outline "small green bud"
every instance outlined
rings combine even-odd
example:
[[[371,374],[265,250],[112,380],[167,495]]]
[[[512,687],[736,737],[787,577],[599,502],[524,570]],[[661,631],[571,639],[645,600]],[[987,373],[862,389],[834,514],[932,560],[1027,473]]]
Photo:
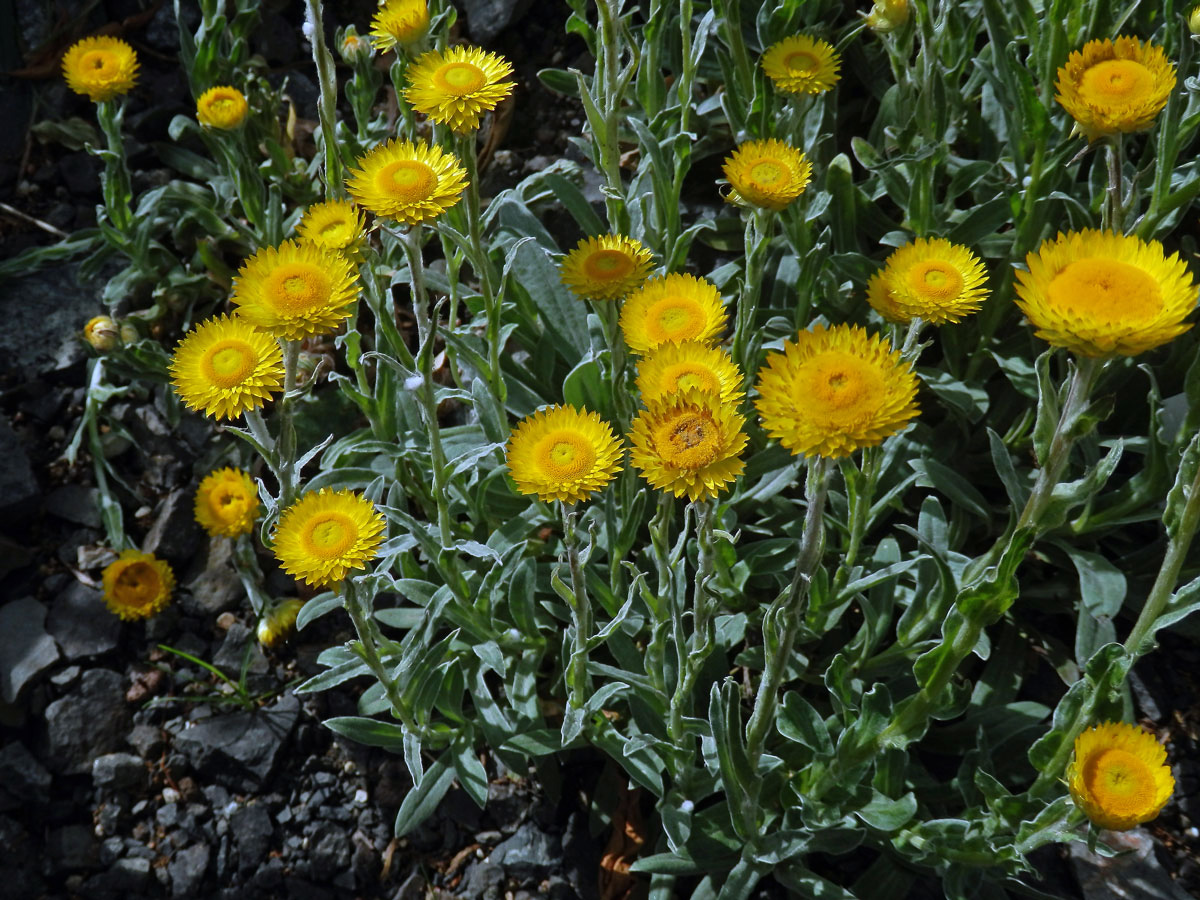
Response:
[[[909,0],[875,0],[871,11],[866,17],[866,25],[877,33],[884,34],[894,31],[904,26],[910,18],[911,10]]]

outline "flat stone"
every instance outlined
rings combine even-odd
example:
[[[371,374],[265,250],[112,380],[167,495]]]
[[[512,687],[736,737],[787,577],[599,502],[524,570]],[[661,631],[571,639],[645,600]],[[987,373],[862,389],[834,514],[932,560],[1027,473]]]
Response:
[[[1190,895],[1177,886],[1158,862],[1154,853],[1155,839],[1143,829],[1137,828],[1126,832],[1104,832],[1101,839],[1111,847],[1121,852],[1117,856],[1105,858],[1089,852],[1083,843],[1069,844],[1069,858],[1085,900],[1189,900]]]
[[[162,731],[159,727],[144,723],[135,724],[126,738],[126,742],[137,751],[143,759],[155,760],[159,757],[164,746]]]
[[[174,898],[189,898],[199,896],[204,877],[210,861],[211,852],[207,844],[194,844],[175,853],[168,866],[168,870],[171,882],[171,893]]]
[[[490,43],[507,27],[517,21],[529,6],[528,0],[463,0],[462,7],[466,15],[468,31],[475,42],[481,44]]]
[[[0,607],[0,698],[7,703],[14,704],[23,688],[38,675],[57,661],[61,655],[54,641],[44,628],[47,608],[31,597],[26,597]]]
[[[0,783],[5,791],[17,799],[26,802],[43,802],[47,799],[51,780],[49,772],[38,762],[21,742],[14,741],[0,749]]]
[[[47,629],[57,642],[67,660],[74,661],[100,656],[117,648],[122,628],[122,621],[107,609],[101,591],[74,580],[54,600],[48,618]]]
[[[39,495],[39,488],[31,464],[20,439],[12,427],[7,416],[0,415],[0,459],[4,459],[4,466],[0,468],[0,512],[6,525],[11,525],[14,518],[25,518],[32,510]],[[0,287],[0,298],[4,288]],[[0,335],[6,330],[0,328]]]
[[[0,330],[0,355],[13,370],[26,376],[41,375],[62,370],[82,361],[85,357],[83,346],[77,335],[87,321],[102,310],[100,298],[104,283],[82,286],[77,278],[78,264],[47,266],[30,274],[9,279],[0,285],[0,307],[5,310],[6,327]]]
[[[213,663],[235,680],[240,672],[247,646],[250,648],[250,660],[247,673],[257,675],[266,675],[270,670],[269,665],[250,629],[240,623],[236,622],[230,626],[220,647],[213,658]]]
[[[184,754],[199,774],[235,791],[249,791],[258,788],[273,772],[280,749],[296,725],[300,704],[294,695],[281,696],[272,706],[252,711],[241,711],[213,716],[183,729],[175,725],[174,748]]]
[[[154,521],[143,542],[142,550],[179,565],[185,565],[191,561],[198,549],[201,532],[195,520],[191,490],[181,488],[170,492],[155,511]]]
[[[96,488],[74,483],[62,485],[50,492],[45,501],[46,511],[66,521],[79,525],[95,528],[101,527],[102,521],[98,503],[98,492]]]
[[[488,857],[492,863],[502,865],[509,874],[519,878],[543,878],[562,856],[561,841],[540,830],[531,822],[526,822],[509,838],[497,846]]]
[[[50,831],[47,846],[48,855],[54,862],[56,870],[76,871],[96,869],[99,865],[99,847],[92,829],[83,825],[68,825]]]
[[[124,702],[124,679],[118,672],[104,669],[93,669],[84,673],[78,686],[69,694],[50,704],[46,710],[49,743],[48,762],[51,770],[71,774],[90,772],[93,761],[98,757],[121,749],[130,724],[130,714]]]
[[[266,857],[271,845],[274,833],[271,818],[265,807],[257,805],[238,807],[230,817],[230,825],[238,853],[239,869],[244,873],[256,869]]]
[[[147,859],[134,857],[123,857],[115,861],[108,871],[95,875],[84,884],[83,896],[96,897],[139,895],[147,892],[153,879],[151,861]]]
[[[211,539],[209,545],[205,569],[187,585],[189,591],[181,592],[179,602],[184,612],[206,618],[237,607],[244,596],[244,590],[233,563],[233,542],[226,539]]]
[[[100,756],[93,761],[92,768],[93,785],[98,789],[111,792],[120,791],[129,791],[136,794],[147,787],[148,775],[145,765],[140,757],[128,753],[118,752]]]

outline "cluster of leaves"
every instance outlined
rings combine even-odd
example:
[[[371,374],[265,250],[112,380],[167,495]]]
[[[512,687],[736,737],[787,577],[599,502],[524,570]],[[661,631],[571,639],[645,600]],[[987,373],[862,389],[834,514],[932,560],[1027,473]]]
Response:
[[[1190,334],[1145,359],[1111,362],[1093,403],[1071,421],[1075,480],[1057,486],[1037,529],[1010,529],[1049,456],[1073,368],[1063,355],[1042,351],[1012,306],[1013,265],[1054,232],[1095,225],[1108,184],[1101,154],[1089,153],[1053,100],[1055,70],[1083,40],[1130,32],[1155,40],[1186,74],[1193,49],[1176,4],[914,0],[911,21],[892,35],[872,35],[835,0],[757,4],[735,0],[572,3],[567,29],[584,40],[597,62],[595,73],[544,69],[544,84],[583,103],[589,129],[573,140],[604,181],[604,210],[586,200],[582,167],[563,160],[492,197],[482,214],[482,259],[458,210],[437,226],[444,262],[415,274],[397,236],[381,229],[359,316],[335,341],[347,360],[296,399],[306,489],[353,488],[375,502],[391,524],[379,558],[354,587],[370,608],[390,686],[377,680],[360,695],[358,715],[327,721],[333,731],[402,754],[415,782],[396,819],[398,835],[417,827],[456,781],[481,806],[489,790],[480,745],[515,772],[591,743],[654,799],[657,831],[634,870],[648,873],[653,896],[742,898],[768,873],[803,897],[904,897],[915,865],[937,871],[950,898],[1026,892],[1027,853],[1050,841],[1079,839],[1079,816],[1057,784],[1072,737],[1093,716],[1129,717],[1125,675],[1154,634],[1200,606],[1197,582],[1181,587],[1138,647],[1116,642],[1123,611],[1135,613],[1161,566],[1164,540],[1180,534],[1200,455],[1191,439],[1200,421],[1200,369]],[[803,465],[751,424],[744,476],[714,507],[711,543],[695,525],[696,508],[651,495],[628,468],[581,513],[581,563],[596,627],[576,641],[578,598],[561,562],[560,520],[552,508],[514,492],[502,462],[511,422],[551,403],[573,403],[619,422],[624,404],[612,391],[615,362],[603,321],[561,284],[556,260],[569,246],[542,222],[551,208],[565,211],[581,234],[627,233],[654,251],[663,271],[696,270],[733,298],[759,296],[751,359],[818,319],[878,326],[862,294],[883,256],[915,235],[938,234],[972,248],[988,263],[991,298],[978,317],[940,330],[921,358],[922,416],[910,431],[841,466],[825,512],[825,548],[799,621],[781,622],[776,601],[794,580],[804,515]],[[224,260],[281,240],[320,190],[321,155],[297,156],[246,45],[256,5],[240,1],[232,18],[206,0],[201,27],[180,50],[196,93],[217,82],[245,83],[256,110],[244,139],[260,160],[251,172],[187,118],[171,125],[176,141],[207,146],[210,158],[172,144],[157,149],[181,177],[138,198],[130,229],[82,235],[37,260],[91,248],[88,272],[116,253],[130,261],[109,296],[142,295],[148,320],[171,304],[213,304],[231,274]],[[1199,191],[1200,85],[1184,78],[1154,130],[1129,142],[1122,201],[1131,230],[1193,254],[1194,238],[1176,230]],[[720,202],[714,163],[743,140],[772,136],[802,147],[814,165],[814,183],[766,239],[751,218]],[[418,368],[394,314],[416,276],[435,293],[448,379],[432,389],[445,418],[437,453],[411,381]],[[798,99],[778,95],[755,62],[767,46],[797,32],[827,37],[843,52],[843,82],[831,95]],[[354,122],[336,122],[332,139],[346,166],[395,126],[379,105],[380,72],[358,60],[344,86]],[[781,699],[760,753],[748,746],[746,717],[755,684],[789,628],[795,632]],[[694,636],[688,593],[694,581],[716,601],[713,636],[693,692],[676,691]],[[317,692],[373,673],[360,641],[323,652],[324,671],[297,689]],[[581,708],[566,703],[565,671],[582,651],[594,691]],[[327,591],[307,601],[297,626],[348,605],[345,592]],[[494,271],[499,322],[483,323],[488,297],[466,274]],[[501,386],[490,383],[492,341],[500,341]],[[455,16],[447,7],[434,17],[433,32],[444,36]],[[97,408],[115,390],[94,379]],[[852,853],[859,875],[830,860]]]

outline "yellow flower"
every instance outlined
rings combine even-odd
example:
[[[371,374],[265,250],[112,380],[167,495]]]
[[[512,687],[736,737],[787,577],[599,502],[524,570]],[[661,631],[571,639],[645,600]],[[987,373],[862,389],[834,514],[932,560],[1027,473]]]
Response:
[[[430,19],[426,0],[388,0],[378,11],[371,23],[371,35],[376,46],[382,51],[390,50],[397,45],[407,45],[419,40],[427,31]]]
[[[234,281],[231,301],[239,307],[238,312],[247,322],[278,337],[294,340],[333,332],[350,314],[358,293],[358,274],[350,261],[340,254],[309,243],[285,241],[276,248],[262,248],[244,262]]]
[[[115,349],[121,342],[120,330],[112,318],[106,315],[92,317],[84,326],[83,335],[86,342],[99,352],[106,352]]]
[[[778,90],[788,93],[807,94],[818,94],[829,90],[839,79],[840,58],[832,45],[825,41],[804,35],[796,35],[784,39],[770,46],[763,55],[761,62],[764,71]]]
[[[201,481],[194,498],[194,513],[197,521],[210,536],[234,537],[252,531],[260,509],[257,490],[254,482],[248,473],[239,469],[227,467],[212,472]]]
[[[218,86],[205,91],[197,101],[197,118],[201,125],[222,130],[234,129],[243,123],[248,113],[248,106],[245,96],[236,88],[229,86]]]
[[[371,501],[351,491],[324,488],[316,493],[308,493],[283,512],[276,530],[274,552],[285,572],[310,585],[330,585],[341,582],[351,569],[365,569],[367,562],[375,557],[384,539],[385,521]]]
[[[176,392],[187,407],[218,419],[235,418],[245,411],[258,408],[283,387],[283,362],[281,348],[275,339],[238,317],[217,316],[199,325],[184,337],[177,347],[169,367]]]
[[[619,300],[638,287],[642,285],[653,266],[652,254],[641,243],[623,235],[604,235],[582,239],[576,247],[566,255],[561,265],[561,279],[576,295],[601,300]]]
[[[121,552],[117,560],[108,565],[102,573],[103,597],[109,610],[124,620],[134,620],[147,618],[161,611],[168,603],[175,585],[175,578],[170,565],[151,554],[132,549],[128,549]]]
[[[1167,60],[1162,48],[1139,41],[1136,37],[1121,36],[1114,40],[1092,40],[1080,50],[1071,53],[1065,65],[1057,71],[1056,99],[1075,120],[1075,128],[1091,141],[1107,135],[1142,131],[1151,127],[1155,118],[1164,107],[1176,83],[1175,66]]]
[[[919,411],[915,401],[918,379],[886,340],[857,326],[839,325],[828,329],[818,324],[812,331],[800,331],[796,343],[785,342],[783,353],[770,353],[758,377],[756,405],[766,431],[794,454],[835,458],[848,456],[861,447],[873,446],[901,430]]]
[[[1197,292],[1184,262],[1175,254],[1165,258],[1163,246],[1156,241],[1146,243],[1135,237],[1090,229],[1058,235],[1025,257],[1029,272],[1017,271],[1016,302],[1043,340],[1086,357],[1133,356],[1170,341],[1192,326],[1183,322],[1195,305]]]
[[[741,388],[743,377],[737,366],[725,351],[696,341],[688,341],[679,344],[667,343],[653,350],[640,361],[637,367],[636,385],[644,401],[659,400],[684,391],[695,390],[719,398],[723,404],[735,407],[745,397]]]
[[[738,458],[749,440],[742,429],[746,421],[734,408],[717,397],[695,389],[690,389],[656,399],[645,399],[646,407],[633,422],[630,437],[633,447],[630,460],[651,486],[696,501],[715,497],[744,470],[744,462]]]
[[[443,51],[429,51],[418,58],[408,71],[410,84],[404,94],[414,108],[439,123],[449,125],[454,132],[463,133],[478,129],[481,114],[494,108],[511,93],[515,86],[513,82],[503,80],[512,74],[512,65],[501,56],[475,47],[456,46]]]
[[[1194,35],[1200,35],[1200,5],[1194,6],[1189,15],[1188,22],[1189,31]]]
[[[875,0],[870,13],[866,17],[866,25],[876,33],[885,34],[896,30],[904,26],[910,18],[910,0]]]
[[[1074,758],[1068,769],[1068,787],[1074,803],[1099,827],[1112,830],[1127,830],[1156,817],[1173,793],[1175,783],[1169,767],[1165,764],[1166,752],[1153,735],[1134,725],[1123,723],[1105,722],[1084,731],[1075,739]]]
[[[137,78],[138,62],[136,54],[129,44],[117,38],[106,36],[95,36],[82,39],[67,50],[62,61],[62,69],[69,88],[75,93],[88,96],[93,102],[107,101],[129,92],[133,87]]]
[[[342,200],[332,200],[308,206],[297,227],[299,237],[328,251],[340,253],[352,259],[358,259],[365,234],[362,213],[353,202]]]
[[[413,225],[435,218],[456,204],[467,185],[466,173],[455,156],[421,142],[392,140],[374,148],[357,161],[359,168],[350,172],[346,187],[359,204],[376,215]]]
[[[917,317],[936,325],[957,321],[978,311],[988,292],[984,285],[986,273],[982,263],[969,249],[941,238],[919,239],[896,250],[887,259],[884,268],[873,275],[868,283],[867,294],[870,305],[888,321],[906,323]]]
[[[651,279],[626,299],[620,315],[620,324],[627,344],[634,353],[643,354],[663,344],[693,340],[708,343],[716,342],[725,326],[727,316],[722,306],[719,290],[711,282],[686,274],[671,274]]]
[[[738,146],[724,162],[723,171],[732,189],[727,201],[735,203],[743,202],[773,210],[782,210],[803,193],[810,179],[812,167],[803,153],[776,138],[762,141],[749,141]]]
[[[569,503],[588,499],[591,494],[604,488],[621,468],[622,447],[609,426],[597,413],[566,406],[552,406],[538,411],[520,421],[513,430],[506,447],[506,462],[518,490],[524,494],[536,494],[542,501],[559,500]]]
[[[304,605],[299,599],[289,598],[281,601],[268,610],[258,622],[256,632],[258,641],[265,647],[274,647],[292,632],[300,610]]]

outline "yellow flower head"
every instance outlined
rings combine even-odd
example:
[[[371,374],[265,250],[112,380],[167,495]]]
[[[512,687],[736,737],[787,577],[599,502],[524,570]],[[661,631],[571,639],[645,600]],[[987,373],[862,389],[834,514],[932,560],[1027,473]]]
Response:
[[[603,235],[582,239],[576,248],[568,253],[561,264],[561,279],[577,296],[599,300],[619,300],[643,284],[653,265],[652,254],[641,243],[623,235]]]
[[[454,132],[463,133],[478,129],[481,114],[494,108],[511,93],[516,84],[506,80],[513,72],[511,64],[501,56],[475,47],[456,46],[443,51],[429,51],[418,58],[408,71],[410,85],[404,94],[414,108],[438,123],[449,125]]]
[[[1075,739],[1073,760],[1068,768],[1068,787],[1074,803],[1099,827],[1112,830],[1127,830],[1156,817],[1173,793],[1175,783],[1169,767],[1165,764],[1166,752],[1153,735],[1134,725],[1123,723],[1105,722],[1084,731]]]
[[[351,569],[365,569],[367,562],[375,557],[384,539],[385,521],[371,501],[351,491],[323,488],[319,492],[307,494],[283,512],[276,530],[274,552],[285,572],[310,585],[326,586],[341,582]]]
[[[910,0],[875,0],[871,10],[865,20],[867,26],[875,32],[881,34],[889,33],[902,27],[908,22],[911,13]]]
[[[1167,60],[1162,48],[1139,41],[1136,37],[1121,36],[1114,40],[1092,40],[1080,50],[1071,53],[1065,65],[1058,70],[1056,86],[1058,101],[1076,122],[1075,128],[1091,141],[1107,135],[1142,131],[1151,127],[1155,118],[1164,107],[1176,83],[1175,66]]]
[[[300,239],[316,245],[326,250],[339,253],[351,259],[359,257],[365,233],[362,211],[352,202],[343,200],[332,200],[308,206],[297,227],[297,231]]]
[[[620,324],[627,344],[634,353],[643,354],[664,344],[693,340],[705,343],[715,342],[725,327],[727,316],[723,307],[719,290],[711,282],[686,274],[671,274],[651,279],[626,299],[620,314]]]
[[[234,129],[243,123],[248,113],[248,104],[242,92],[232,86],[218,86],[205,91],[197,101],[197,118],[201,125],[222,130]]]
[[[735,407],[745,397],[741,388],[743,377],[737,366],[726,351],[695,341],[689,341],[678,344],[667,343],[651,351],[638,363],[636,385],[644,401],[658,400],[693,389],[718,398],[723,404]]]
[[[887,340],[856,326],[840,325],[828,329],[818,324],[812,331],[800,331],[796,343],[785,342],[783,353],[770,353],[758,377],[756,405],[765,430],[794,454],[835,458],[848,456],[859,448],[876,445],[901,430],[919,411],[915,401],[918,379]]]
[[[372,21],[370,34],[376,46],[382,51],[387,51],[398,45],[406,45],[414,43],[424,36],[428,28],[430,19],[427,0],[388,0],[378,11]]]
[[[245,411],[260,407],[275,393],[282,389],[284,376],[282,352],[277,340],[238,317],[218,316],[206,321],[187,334],[177,347],[169,368],[176,392],[187,407],[218,419],[235,418]]]
[[[597,413],[566,406],[553,406],[538,411],[522,420],[513,430],[506,447],[506,461],[517,488],[522,494],[536,494],[542,501],[559,500],[568,503],[585,500],[608,484],[621,468],[622,447],[609,426]]]
[[[103,595],[105,603],[110,611],[124,620],[134,620],[147,618],[161,611],[168,603],[175,585],[175,578],[170,565],[151,554],[131,549],[123,550],[118,559],[107,566],[102,573]]]
[[[832,45],[825,41],[804,35],[796,35],[784,39],[770,46],[763,55],[761,62],[764,71],[778,90],[788,93],[803,94],[818,94],[830,90],[839,78],[840,58]]]
[[[422,142],[391,140],[374,148],[358,160],[358,168],[350,172],[346,187],[360,205],[378,216],[414,225],[437,217],[456,204],[467,185],[466,173],[455,156]]]
[[[274,647],[290,634],[293,630],[300,610],[304,605],[299,599],[289,598],[279,602],[266,611],[258,623],[256,633],[258,641],[265,647]]]
[[[978,311],[988,292],[984,285],[986,274],[982,262],[968,249],[941,238],[919,238],[912,243],[898,249],[889,256],[883,269],[875,273],[869,281],[867,291],[869,304],[888,321],[906,323],[917,317],[936,325],[957,321]]]
[[[121,342],[120,330],[112,318],[106,315],[92,317],[85,325],[83,331],[83,336],[87,343],[99,352],[106,352],[115,349]]]
[[[236,537],[252,531],[260,509],[258,493],[253,480],[247,472],[227,467],[212,472],[202,480],[195,495],[194,510],[196,520],[210,536]]]
[[[803,193],[810,180],[812,167],[804,154],[779,139],[743,142],[724,162],[723,171],[732,189],[727,201],[735,203],[741,202],[774,210],[782,210]]]
[[[62,60],[62,69],[69,88],[75,93],[88,96],[93,102],[107,101],[129,92],[133,87],[137,78],[138,62],[136,54],[131,46],[123,40],[107,36],[95,36],[82,39],[68,49]]]
[[[633,447],[630,460],[652,487],[697,501],[715,497],[744,470],[744,462],[738,457],[749,441],[742,429],[746,419],[737,413],[735,407],[710,394],[694,389],[690,389],[656,399],[645,399],[646,407],[633,422],[630,437]]]
[[[310,243],[285,241],[276,248],[261,248],[245,262],[234,280],[232,302],[239,307],[238,312],[249,323],[278,337],[295,340],[311,336],[332,333],[351,313],[351,307],[358,295],[358,274],[351,262],[340,254]]]
[[[1017,271],[1016,302],[1043,340],[1086,357],[1133,356],[1170,341],[1192,326],[1182,322],[1195,307],[1197,292],[1184,262],[1175,254],[1165,258],[1163,246],[1156,241],[1144,242],[1136,237],[1091,229],[1063,234],[1046,242],[1025,258],[1029,271]]]

